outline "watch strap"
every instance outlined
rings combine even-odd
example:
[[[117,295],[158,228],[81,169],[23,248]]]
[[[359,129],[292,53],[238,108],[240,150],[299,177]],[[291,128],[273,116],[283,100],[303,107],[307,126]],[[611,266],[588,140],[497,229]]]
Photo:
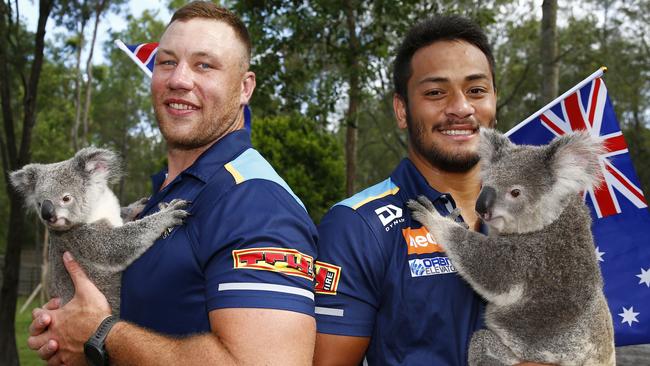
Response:
[[[84,353],[86,354],[87,360],[91,365],[108,365],[108,355],[106,352],[104,344],[106,337],[111,329],[120,319],[114,315],[110,315],[102,321],[95,332],[84,345]],[[88,352],[94,349],[99,354],[100,359],[98,360],[90,354]]]
[[[105,340],[108,334],[111,329],[120,319],[115,315],[110,315],[102,321],[96,331],[91,337],[88,341],[92,340],[95,344],[103,346]]]

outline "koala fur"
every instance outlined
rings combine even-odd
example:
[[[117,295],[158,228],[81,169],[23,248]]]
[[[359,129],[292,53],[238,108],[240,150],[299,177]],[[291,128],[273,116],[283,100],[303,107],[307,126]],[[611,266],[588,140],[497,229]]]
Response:
[[[11,173],[10,178],[13,187],[24,196],[27,208],[35,211],[49,231],[48,257],[49,263],[46,287],[51,296],[60,297],[64,305],[74,296],[74,286],[63,264],[62,256],[65,251],[70,251],[86,272],[89,277],[106,297],[114,313],[119,315],[121,278],[121,272],[144,252],[168,229],[181,224],[188,213],[183,210],[188,203],[179,199],[162,205],[160,211],[139,220],[123,223],[121,215],[131,221],[144,207],[146,200],[139,201],[121,210],[117,198],[107,185],[120,178],[120,160],[116,154],[109,150],[94,148],[83,148],[70,160],[49,164],[30,164],[17,171]]]
[[[516,146],[495,130],[482,129],[479,150],[483,186],[476,204],[477,212],[490,229],[488,236],[469,230],[447,217],[442,217],[424,196],[409,202],[414,218],[423,224],[443,247],[460,274],[488,302],[485,314],[487,329],[477,331],[472,338],[469,350],[469,365],[511,365],[525,361],[563,365],[615,365],[615,353],[612,320],[603,291],[603,282],[590,228],[591,216],[579,193],[601,182],[599,155],[603,150],[602,143],[584,131],[555,138],[548,146]]]

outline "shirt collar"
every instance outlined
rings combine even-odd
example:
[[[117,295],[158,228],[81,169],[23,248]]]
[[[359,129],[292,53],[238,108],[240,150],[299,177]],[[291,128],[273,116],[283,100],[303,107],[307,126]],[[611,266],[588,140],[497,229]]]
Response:
[[[219,168],[231,161],[242,152],[251,147],[250,135],[247,131],[242,129],[230,133],[220,139],[198,157],[196,161],[189,167],[182,172],[179,176],[190,175],[204,182],[209,180]],[[165,179],[167,174],[167,166],[165,168],[151,177],[153,187],[155,192],[159,190]]]
[[[415,198],[420,195],[424,195],[432,201],[432,202],[444,195],[431,187],[424,177],[411,161],[407,158],[404,158],[396,168],[391,175],[391,179],[400,189],[407,198]],[[449,197],[448,193],[446,196]]]
[[[391,179],[403,192],[405,199],[413,199],[420,195],[425,195],[432,202],[441,201],[437,203],[439,210],[443,207],[449,212],[456,207],[453,198],[449,193],[441,193],[431,187],[422,174],[408,158],[404,158],[391,175]],[[487,235],[488,231],[487,226],[481,221],[479,232]]]

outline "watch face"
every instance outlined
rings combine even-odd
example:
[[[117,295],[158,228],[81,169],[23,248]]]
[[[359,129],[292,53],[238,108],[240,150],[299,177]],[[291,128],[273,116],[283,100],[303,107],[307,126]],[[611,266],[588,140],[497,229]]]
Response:
[[[104,366],[104,352],[95,346],[87,343],[84,346],[84,351],[86,358],[88,362],[91,366]]]

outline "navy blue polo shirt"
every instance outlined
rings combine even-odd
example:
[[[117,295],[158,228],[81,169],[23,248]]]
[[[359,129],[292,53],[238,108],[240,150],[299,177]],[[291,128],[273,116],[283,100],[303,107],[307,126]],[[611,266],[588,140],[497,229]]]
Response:
[[[424,227],[412,218],[406,202],[420,195],[427,196],[441,214],[448,215],[455,206],[450,194],[442,194],[432,189],[410,160],[404,158],[388,179],[337,204],[326,214],[319,227],[319,255],[316,264],[316,315],[318,332],[338,335],[372,337],[365,357],[369,365],[465,365],[467,361],[467,349],[473,332],[482,327],[483,302],[457,273],[452,262]]]
[[[147,328],[170,335],[184,335],[210,331],[208,312],[223,308],[262,308],[286,310],[314,315],[313,270],[317,236],[316,230],[302,203],[262,156],[252,148],[248,133],[241,130],[228,134],[213,145],[173,181],[160,191],[166,172],[162,171],[153,177],[153,194],[142,215],[149,215],[156,212],[159,203],[181,198],[192,202],[189,211],[191,215],[182,226],[175,227],[169,234],[162,237],[124,272],[121,293],[121,318]]]

